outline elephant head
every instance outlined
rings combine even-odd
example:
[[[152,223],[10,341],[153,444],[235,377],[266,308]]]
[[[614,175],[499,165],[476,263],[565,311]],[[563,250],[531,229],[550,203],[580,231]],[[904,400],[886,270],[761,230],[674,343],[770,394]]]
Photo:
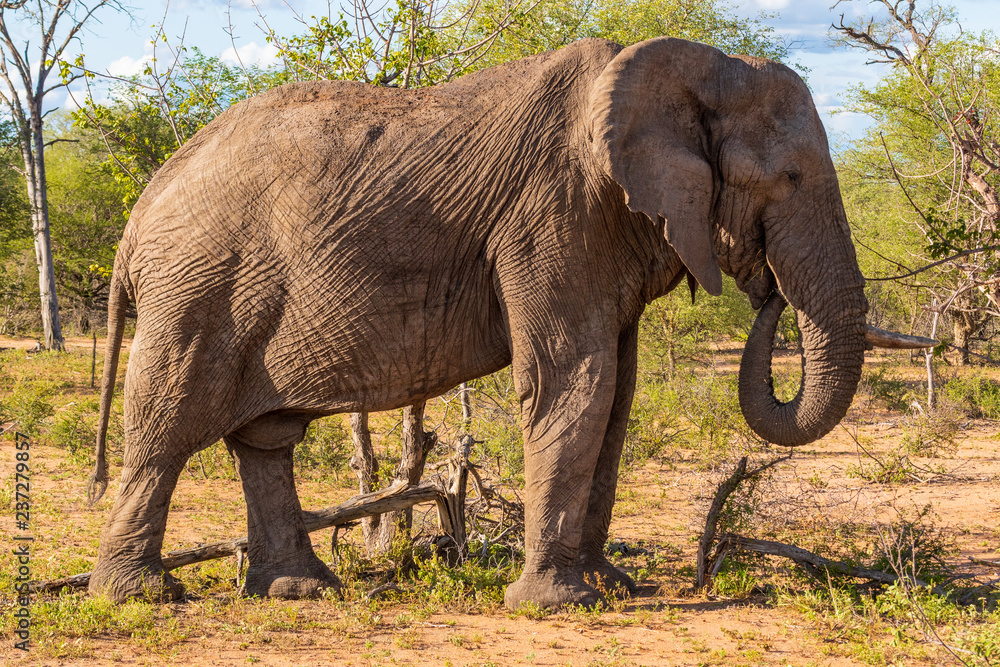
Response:
[[[654,220],[665,219],[666,237],[693,278],[712,295],[721,293],[723,271],[733,277],[757,309],[775,292],[753,328],[741,368],[740,403],[747,422],[764,439],[786,447],[810,443],[827,433],[846,415],[858,383],[865,352],[867,303],[826,135],[805,83],[789,67],[752,57],[730,57],[709,46],[671,38],[657,38],[625,48],[608,64],[591,89],[589,118],[591,150],[600,166],[624,191],[628,207]],[[774,397],[770,374],[771,343],[778,316],[784,307],[783,297],[796,310],[803,337],[803,382],[796,398],[784,405]]]

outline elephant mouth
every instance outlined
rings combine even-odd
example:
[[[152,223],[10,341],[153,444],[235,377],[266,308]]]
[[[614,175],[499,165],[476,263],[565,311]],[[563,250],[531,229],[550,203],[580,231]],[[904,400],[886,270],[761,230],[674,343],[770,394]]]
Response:
[[[857,386],[863,361],[863,348],[918,349],[936,346],[937,342],[932,339],[895,333],[864,324],[864,341],[859,340],[860,324],[843,327],[850,333],[837,340],[814,343],[815,334],[808,335],[803,331],[802,379],[798,392],[789,402],[782,402],[775,396],[772,369],[774,339],[780,317],[788,303],[778,290],[774,290],[761,308],[750,332],[740,365],[739,380],[739,401],[746,421],[753,431],[766,441],[782,446],[798,446],[813,442],[832,430],[846,414]]]

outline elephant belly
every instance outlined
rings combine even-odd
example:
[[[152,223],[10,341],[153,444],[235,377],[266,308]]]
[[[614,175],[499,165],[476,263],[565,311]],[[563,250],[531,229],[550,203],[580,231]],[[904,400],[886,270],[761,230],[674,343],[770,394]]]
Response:
[[[316,317],[314,308],[288,314],[264,357],[269,377],[284,402],[283,408],[325,412],[374,411],[397,408],[441,394],[463,382],[499,370],[510,363],[510,353],[499,307],[488,299],[443,300],[435,307],[433,298],[409,299],[395,291],[381,299],[356,299],[348,296],[329,300],[328,311]]]

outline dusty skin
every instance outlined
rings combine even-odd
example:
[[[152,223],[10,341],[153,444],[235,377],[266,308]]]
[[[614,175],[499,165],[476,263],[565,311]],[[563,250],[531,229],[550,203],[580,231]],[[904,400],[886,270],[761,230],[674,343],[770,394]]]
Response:
[[[239,599],[230,580],[236,570],[232,561],[183,568],[175,573],[197,593],[184,602],[150,605],[130,603],[115,626],[94,630],[94,620],[79,611],[46,621],[36,599],[31,652],[12,651],[10,585],[0,591],[1,664],[261,665],[860,665],[858,644],[843,625],[805,612],[788,599],[756,592],[737,600],[689,593],[694,560],[694,537],[719,474],[700,469],[691,450],[681,450],[667,462],[653,462],[627,473],[619,489],[610,542],[660,553],[662,564],[641,580],[639,597],[604,613],[560,612],[540,618],[505,611],[499,599],[493,604],[435,603],[428,597],[350,604],[328,600],[292,601]],[[904,430],[900,415],[887,413],[856,428],[850,423],[854,410],[845,423],[815,445],[800,449],[775,477],[773,496],[811,499],[797,504],[789,539],[807,547],[814,527],[842,521],[870,521],[873,516],[891,519],[895,511],[932,505],[938,527],[958,546],[950,559],[968,572],[983,575],[983,569],[969,564],[968,556],[998,560],[998,484],[997,424],[981,420],[962,420],[960,449],[943,459],[919,459],[920,465],[947,472],[895,486],[868,483],[847,473],[862,460],[848,430],[868,446],[884,450],[899,442]],[[32,492],[33,576],[44,579],[87,571],[93,565],[102,519],[118,491],[114,483],[98,507],[86,510],[82,504],[87,465],[60,448],[38,444],[32,450]],[[247,515],[237,479],[205,479],[191,469],[182,475],[170,509],[164,551],[245,533]],[[299,493],[306,509],[330,505],[352,495],[348,473],[339,480],[298,476]],[[888,648],[886,664],[950,664],[941,649],[926,641],[894,657]],[[8,433],[0,443],[4,494],[13,479],[14,447]],[[70,340],[70,348],[85,360],[72,372],[78,384],[89,375],[89,340]],[[785,562],[772,558],[760,572],[803,589],[803,579],[791,580]],[[330,530],[311,534],[316,554],[330,563]],[[917,381],[923,370],[897,353],[896,373]],[[719,353],[715,367],[718,372],[734,372],[738,358],[733,353]],[[14,567],[8,549],[0,559],[0,582],[8,584]],[[14,533],[12,505],[6,502],[0,529],[6,536]],[[641,555],[620,561],[636,577],[649,558]],[[31,341],[0,341],[0,347],[30,347]],[[215,577],[219,580],[210,586],[193,585]],[[349,532],[346,540],[356,543],[360,537]],[[777,363],[797,363],[788,355]]]

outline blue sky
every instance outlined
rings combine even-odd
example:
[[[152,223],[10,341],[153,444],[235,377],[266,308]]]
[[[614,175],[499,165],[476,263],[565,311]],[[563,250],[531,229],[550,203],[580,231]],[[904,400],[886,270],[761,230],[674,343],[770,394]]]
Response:
[[[833,46],[828,30],[832,23],[838,23],[842,13],[847,24],[859,16],[869,16],[876,6],[867,0],[851,0],[832,7],[837,0],[737,0],[738,12],[749,16],[759,12],[778,13],[778,18],[766,22],[792,45],[793,60],[809,68],[808,79],[815,101],[834,145],[861,137],[869,123],[863,115],[844,111],[848,89],[859,84],[874,85],[885,71],[885,65],[866,65],[868,58],[861,52]],[[1000,4],[995,0],[954,0],[942,3],[955,7],[962,29],[974,31],[991,30],[1000,35]],[[917,9],[929,5],[928,0],[918,0]]]
[[[265,22],[279,34],[290,35],[302,32],[301,18],[327,14],[329,7],[327,0],[257,0],[256,8],[251,0],[173,0],[168,4],[163,0],[147,0],[128,15],[106,11],[83,39],[82,43],[89,68],[121,75],[136,73],[153,54],[150,42],[154,26],[166,17],[166,33],[172,43],[178,44],[183,33],[185,43],[235,64],[237,51],[244,62],[268,62],[275,51],[265,42],[263,29]],[[739,14],[751,16],[763,11],[779,15],[767,21],[792,47],[792,59],[809,68],[808,79],[818,107],[835,145],[860,137],[868,123],[863,116],[842,112],[848,88],[859,83],[874,84],[882,71],[878,65],[866,65],[864,54],[833,47],[827,29],[843,13],[848,19],[873,9],[869,0],[849,0],[831,8],[837,0],[729,0]],[[952,0],[964,28],[976,30],[991,29],[1000,34],[1000,15],[996,0]],[[60,90],[52,103],[71,105],[65,93]],[[162,63],[169,55],[159,46],[157,56]],[[231,40],[228,30],[230,23],[233,27]],[[920,0],[919,7],[928,1]]]

